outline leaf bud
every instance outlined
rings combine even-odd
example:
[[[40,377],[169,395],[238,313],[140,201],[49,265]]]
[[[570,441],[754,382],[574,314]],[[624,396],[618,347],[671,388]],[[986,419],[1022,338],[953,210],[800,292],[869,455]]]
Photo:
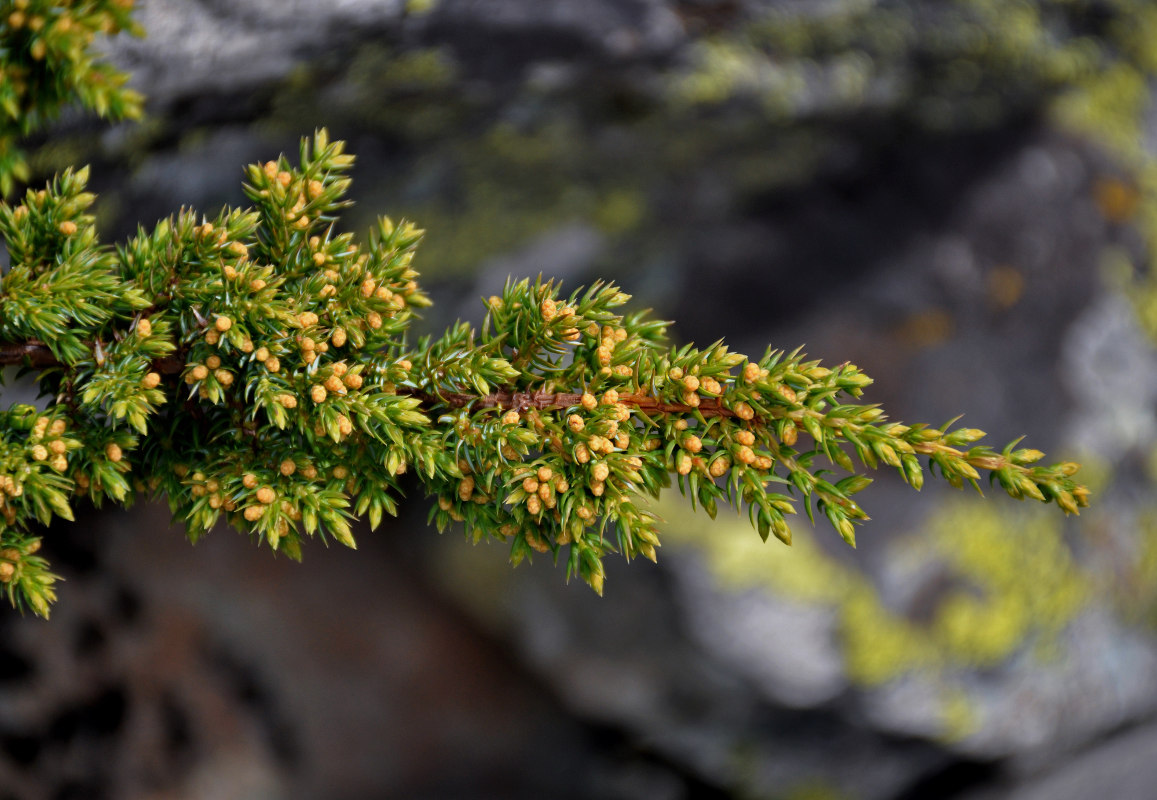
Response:
[[[950,433],[944,437],[945,442],[951,445],[960,445],[969,444],[986,436],[983,431],[976,429],[960,429]]]
[[[895,451],[891,446],[885,443],[879,443],[874,448],[882,461],[887,465],[896,467],[900,466],[900,460]]]
[[[1079,507],[1074,497],[1070,492],[1065,491],[1057,494],[1055,501],[1060,508],[1067,514],[1079,515]]]
[[[725,454],[711,461],[708,470],[710,475],[716,478],[721,477],[727,472],[730,467],[730,459]]]
[[[1045,454],[1041,450],[1025,448],[1014,451],[1011,455],[1013,462],[1021,465],[1033,463],[1043,458]]]
[[[798,429],[794,423],[784,425],[783,433],[781,439],[784,444],[789,447],[793,446],[798,441]]]
[[[906,455],[902,457],[902,461],[904,472],[904,476],[907,481],[914,489],[919,490],[922,488],[924,479],[923,471],[920,463],[917,457],[913,455]]]

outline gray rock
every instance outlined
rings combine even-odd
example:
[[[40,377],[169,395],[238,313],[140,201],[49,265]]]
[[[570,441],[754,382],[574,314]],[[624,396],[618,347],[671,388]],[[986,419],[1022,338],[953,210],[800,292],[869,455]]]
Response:
[[[232,94],[250,91],[285,77],[302,60],[333,48],[360,30],[359,36],[402,20],[404,4],[401,0],[339,0],[323,3],[300,0],[241,0],[232,3],[213,0],[144,0],[138,4],[137,19],[148,34],[143,40],[121,35],[107,45],[114,62],[132,74],[132,86],[144,92],[157,110],[193,95]]]

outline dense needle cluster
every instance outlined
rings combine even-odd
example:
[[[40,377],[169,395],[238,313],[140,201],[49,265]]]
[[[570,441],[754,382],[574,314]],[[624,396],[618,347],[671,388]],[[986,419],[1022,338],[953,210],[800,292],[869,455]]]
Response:
[[[428,305],[412,263],[421,230],[383,217],[363,244],[336,228],[353,158],[321,131],[302,143],[298,165],[283,158],[247,168],[245,191],[254,206],[205,217],[187,209],[112,249],[98,243],[83,171],[70,171],[15,204],[0,204],[0,230],[12,262],[0,286],[0,364],[22,364],[37,376],[47,408],[16,405],[0,416],[0,582],[13,602],[45,615],[55,594],[32,522],[70,516],[77,497],[128,504],[136,493],[165,497],[194,540],[222,519],[296,560],[304,535],[326,535],[353,547],[349,519],[365,515],[373,527],[398,508],[400,476],[410,471],[434,499],[431,516],[440,528],[461,521],[472,538],[508,541],[515,564],[535,552],[551,554],[601,593],[607,553],[656,558],[657,523],[642,501],[674,482],[711,516],[723,502],[747,514],[760,534],[791,542],[786,518],[800,509],[825,516],[849,544],[865,514],[853,497],[871,481],[856,469],[889,465],[919,489],[927,462],[954,486],[977,485],[985,471],[1011,495],[1050,501],[1075,514],[1088,493],[1071,479],[1077,465],[1033,466],[1044,454],[1012,445],[999,452],[976,444],[982,432],[892,423],[878,407],[858,402],[870,379],[850,363],[829,368],[795,353],[769,351],[757,359],[729,351],[725,345],[671,347],[662,324],[640,312],[622,313],[629,296],[604,282],[566,295],[554,281],[510,281],[501,296],[490,297],[480,330],[460,322],[437,339],[409,340],[415,309]]]

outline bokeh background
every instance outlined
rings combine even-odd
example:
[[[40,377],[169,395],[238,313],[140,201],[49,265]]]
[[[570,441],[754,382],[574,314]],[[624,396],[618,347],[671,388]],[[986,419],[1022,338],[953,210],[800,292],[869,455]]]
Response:
[[[209,212],[242,201],[241,166],[296,149],[298,138],[324,124],[358,156],[348,229],[363,230],[381,212],[413,219],[429,230],[416,262],[435,303],[421,325],[434,332],[457,318],[481,320],[483,298],[512,276],[556,276],[572,287],[607,277],[668,320],[680,342],[725,339],[744,353],[799,346],[828,362],[854,361],[878,381],[868,392],[897,419],[941,423],[963,412],[965,425],[1083,462],[1095,505],[1075,520],[1048,509],[929,485],[918,495],[884,473],[863,498],[871,517],[852,552],[829,529],[797,525],[794,547],[762,543],[741,517],[710,520],[667,498],[660,564],[612,562],[601,600],[544,559],[511,570],[504,551],[431,530],[417,485],[400,519],[359,535],[359,551],[308,547],[303,565],[276,558],[227,528],[190,547],[161,504],[95,512],[48,532],[45,551],[66,578],[51,623],[0,613],[0,798],[349,798],[771,798],[797,800],[1148,798],[1157,782],[1157,348],[1157,297],[1149,267],[1157,242],[1157,119],[1152,102],[1157,62],[1157,7],[1145,0],[145,0],[137,5],[148,38],[102,44],[149,100],[146,122],[110,127],[76,115],[30,144],[38,174],[91,162],[102,235],[114,242],[188,204]]]

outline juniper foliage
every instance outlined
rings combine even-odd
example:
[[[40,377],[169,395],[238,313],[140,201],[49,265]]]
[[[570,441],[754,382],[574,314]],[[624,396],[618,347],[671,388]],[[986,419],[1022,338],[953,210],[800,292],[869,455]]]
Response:
[[[539,551],[566,562],[566,570],[601,592],[607,553],[656,558],[656,521],[640,497],[657,496],[672,480],[711,516],[722,503],[744,511],[760,534],[790,543],[789,514],[819,512],[853,545],[855,524],[868,517],[853,497],[871,482],[860,470],[888,464],[919,489],[928,464],[954,486],[978,485],[982,470],[1014,497],[1033,497],[1076,513],[1088,494],[1071,479],[1077,465],[1034,466],[1043,453],[1010,445],[1001,451],[975,444],[983,432],[890,422],[878,406],[858,402],[871,380],[851,363],[828,368],[795,352],[768,351],[757,359],[731,352],[722,341],[705,348],[669,345],[665,323],[622,308],[630,298],[609,282],[566,294],[554,281],[510,281],[501,296],[490,297],[480,330],[460,322],[435,339],[409,340],[415,310],[429,304],[412,263],[422,231],[383,217],[363,244],[337,229],[353,158],[321,131],[302,143],[297,165],[284,157],[246,169],[248,209],[226,208],[210,219],[186,209],[112,249],[97,240],[84,170],[68,171],[15,205],[0,203],[0,231],[12,261],[0,287],[0,363],[22,364],[36,375],[47,408],[17,405],[5,412],[0,430],[0,578],[11,601],[47,615],[54,589],[33,524],[71,516],[77,498],[129,504],[137,493],[165,498],[194,541],[222,519],[297,560],[304,535],[327,536],[353,547],[349,520],[364,515],[374,528],[399,505],[399,476],[411,469],[434,500],[430,518],[441,529],[460,521],[471,538],[508,541],[515,564]]]
[[[185,209],[113,248],[98,241],[85,169],[69,170],[17,201],[0,203],[0,230],[11,264],[0,280],[0,365],[18,365],[38,383],[43,402],[0,410],[0,585],[13,605],[47,617],[56,592],[38,528],[56,517],[71,520],[76,502],[131,504],[138,494],[165,499],[194,542],[222,519],[293,559],[301,559],[303,537],[331,538],[352,547],[351,519],[364,516],[374,528],[399,508],[401,475],[410,471],[433,501],[429,519],[441,529],[462,522],[469,537],[507,542],[515,565],[535,553],[549,554],[601,594],[606,554],[656,558],[657,524],[646,503],[673,482],[711,517],[723,503],[747,515],[760,536],[791,542],[788,515],[820,513],[850,545],[865,514],[854,497],[871,482],[863,470],[889,465],[918,490],[928,470],[956,486],[979,486],[983,474],[1013,497],[1052,502],[1070,514],[1087,504],[1088,491],[1073,480],[1076,463],[1036,466],[1043,453],[1011,444],[999,451],[979,443],[982,431],[891,422],[880,407],[860,401],[871,380],[851,363],[828,368],[798,352],[767,351],[758,359],[730,351],[725,344],[671,346],[664,322],[624,308],[630,297],[606,281],[567,293],[554,280],[510,280],[501,295],[489,298],[481,328],[458,322],[438,338],[411,339],[415,311],[429,305],[412,262],[423,231],[383,217],[363,243],[339,229],[353,158],[322,129],[303,141],[296,164],[285,158],[247,167],[245,189],[252,208],[222,210],[211,218]],[[0,190],[22,176],[23,164],[12,143],[73,100],[113,118],[138,113],[140,99],[87,50],[94,31],[132,30],[129,0],[50,3],[44,0],[1,3]]]

